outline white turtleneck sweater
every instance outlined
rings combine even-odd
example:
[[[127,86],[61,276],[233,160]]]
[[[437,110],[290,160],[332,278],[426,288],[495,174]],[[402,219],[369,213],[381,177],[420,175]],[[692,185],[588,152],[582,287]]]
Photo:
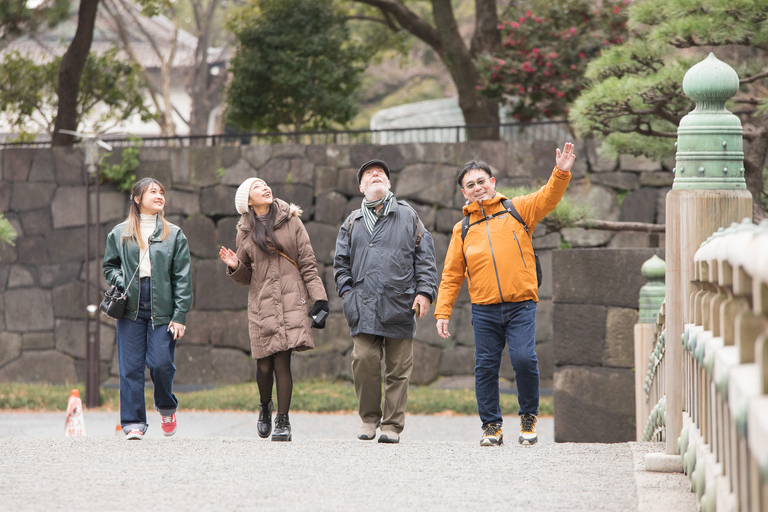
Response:
[[[146,248],[140,252],[140,259],[139,277],[151,277],[151,265],[150,258],[148,253],[149,247],[148,239],[152,234],[155,231],[157,219],[157,215],[140,214],[140,227],[142,240],[145,242]]]

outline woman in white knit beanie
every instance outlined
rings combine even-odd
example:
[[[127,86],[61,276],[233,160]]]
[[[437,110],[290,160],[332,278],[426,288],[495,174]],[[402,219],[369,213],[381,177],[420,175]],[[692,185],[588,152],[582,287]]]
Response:
[[[257,360],[257,380],[260,396],[260,412],[257,428],[260,437],[268,438],[272,430],[272,394],[273,380],[277,385],[278,409],[272,441],[292,441],[291,428],[288,414],[292,393],[291,355],[293,351],[307,350],[314,347],[312,327],[323,329],[329,309],[325,289],[318,274],[316,260],[306,229],[300,219],[301,209],[297,206],[273,197],[271,188],[260,178],[248,178],[240,185],[235,195],[235,208],[242,216],[238,226],[236,253],[222,246],[219,257],[227,266],[227,273],[235,282],[249,287],[248,314],[252,357]]]

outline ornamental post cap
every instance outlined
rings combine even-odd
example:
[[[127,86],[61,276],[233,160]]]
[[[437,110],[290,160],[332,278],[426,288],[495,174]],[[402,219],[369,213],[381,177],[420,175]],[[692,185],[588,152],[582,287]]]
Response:
[[[654,255],[641,266],[641,273],[647,281],[651,281],[664,280],[666,268],[666,264],[664,260],[655,255]]]
[[[731,66],[717,58],[711,51],[708,57],[690,68],[683,78],[682,88],[685,94],[697,103],[703,102],[720,104],[724,108],[725,102],[738,92],[739,80],[737,73]]]

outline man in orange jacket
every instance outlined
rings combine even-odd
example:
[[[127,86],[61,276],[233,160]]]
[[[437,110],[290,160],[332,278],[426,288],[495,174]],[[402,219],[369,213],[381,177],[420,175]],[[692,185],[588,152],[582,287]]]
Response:
[[[467,202],[462,211],[469,221],[455,224],[446,256],[435,311],[437,333],[444,338],[449,338],[448,325],[451,312],[463,281],[467,277],[471,302],[475,347],[475,390],[483,431],[481,446],[501,445],[503,441],[498,379],[502,353],[507,343],[517,383],[521,428],[518,440],[522,444],[534,444],[537,440],[535,426],[539,400],[539,375],[535,344],[535,324],[538,289],[535,257],[532,242],[533,231],[538,223],[555,208],[564,194],[571,177],[570,170],[575,159],[572,143],[567,141],[562,152],[556,148],[556,165],[547,184],[534,193],[511,199],[516,213],[505,208],[504,203],[507,198],[496,192],[491,169],[484,161],[470,161],[461,169],[457,181]],[[523,223],[515,219],[518,214]]]

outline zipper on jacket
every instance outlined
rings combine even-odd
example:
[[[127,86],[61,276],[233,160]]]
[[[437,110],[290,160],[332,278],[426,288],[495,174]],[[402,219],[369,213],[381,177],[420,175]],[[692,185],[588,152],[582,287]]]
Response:
[[[150,273],[150,301],[151,319],[153,331],[155,329],[154,316],[153,292],[152,275]],[[150,264],[150,270],[151,268],[151,258],[150,249],[152,241],[153,241],[151,235],[148,239],[147,250],[147,256],[149,260]]]
[[[481,201],[478,201],[478,206],[479,204],[482,213],[485,218],[487,232],[492,258],[493,263],[499,292],[502,303],[505,302],[503,298],[503,294],[500,283],[500,280],[494,254],[491,237],[489,225],[489,217],[485,213]]]
[[[520,253],[522,261],[523,261],[524,267],[525,268],[527,269],[527,265],[524,259],[521,246],[518,238],[517,237],[515,232],[513,230],[513,233],[515,240],[517,243]]]
[[[462,249],[462,253],[464,257],[466,273],[467,273],[468,283],[468,287],[472,288],[471,287],[471,277],[466,257],[466,253],[463,252],[463,247]],[[469,246],[467,246],[467,251],[468,253]]]

